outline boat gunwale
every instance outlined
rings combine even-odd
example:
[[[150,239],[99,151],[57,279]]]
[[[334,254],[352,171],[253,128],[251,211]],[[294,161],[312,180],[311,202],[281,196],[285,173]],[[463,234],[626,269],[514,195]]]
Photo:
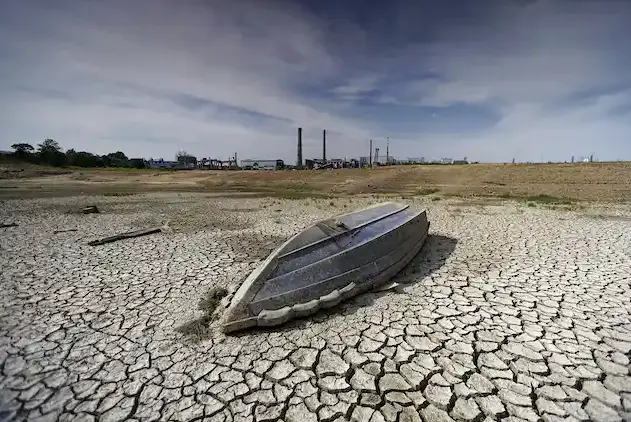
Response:
[[[324,238],[303,246],[299,248],[283,254],[276,257],[277,259],[281,259],[287,257],[321,243],[353,230],[361,228],[380,220],[410,208],[409,204],[400,205],[400,208],[378,217],[374,218],[363,223],[355,226],[341,233],[332,236],[328,235]],[[348,216],[354,214],[358,214],[369,209],[390,204],[397,204],[393,202],[386,202],[354,212],[345,214],[338,215],[339,217]],[[333,217],[321,220],[313,224],[300,232],[297,236],[301,234],[305,231],[333,218]]]
[[[422,214],[426,214],[426,210],[421,210],[409,217],[398,225],[385,232],[380,234],[376,236],[363,241],[352,247],[344,249],[334,254],[328,256],[320,260],[304,266],[298,268],[294,270],[273,278],[264,280],[267,282],[283,277],[290,275],[302,270],[307,269],[319,264],[323,261],[332,259],[338,257],[343,254],[348,253],[359,248],[364,246],[369,243],[379,239],[401,228]],[[258,293],[258,290],[254,295],[255,298]]]

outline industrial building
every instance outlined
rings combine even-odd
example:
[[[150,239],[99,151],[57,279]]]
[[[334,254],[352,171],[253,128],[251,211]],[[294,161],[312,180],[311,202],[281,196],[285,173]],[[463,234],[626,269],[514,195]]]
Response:
[[[318,169],[327,167],[327,163],[326,160],[318,159],[306,159],[305,162],[305,168],[310,169]]]
[[[280,159],[243,159],[240,163],[241,168],[245,169],[262,170],[273,170],[280,169],[284,168],[284,161]]]
[[[353,158],[349,159],[328,159],[330,160],[316,159],[305,159],[305,169],[330,169],[353,168],[359,168],[360,164],[359,160]]]
[[[407,158],[408,163],[413,164],[421,164],[425,163],[425,157],[409,157],[411,158]]]
[[[151,159],[145,160],[145,165],[149,168],[167,168],[174,169],[179,167],[179,165],[178,161],[167,161],[161,158],[156,160],[155,161],[153,158],[149,158]]]

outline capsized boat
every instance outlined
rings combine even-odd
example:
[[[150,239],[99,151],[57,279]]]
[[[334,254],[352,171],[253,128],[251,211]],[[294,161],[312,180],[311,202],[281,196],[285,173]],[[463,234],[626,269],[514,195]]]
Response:
[[[275,326],[296,318],[312,314],[322,308],[329,308],[353,296],[380,286],[401,271],[421,249],[427,237],[429,228],[426,211],[414,210],[409,205],[390,202],[385,202],[360,210],[317,222],[291,238],[271,253],[265,261],[251,273],[233,295],[222,321],[222,328],[225,333],[257,326]]]

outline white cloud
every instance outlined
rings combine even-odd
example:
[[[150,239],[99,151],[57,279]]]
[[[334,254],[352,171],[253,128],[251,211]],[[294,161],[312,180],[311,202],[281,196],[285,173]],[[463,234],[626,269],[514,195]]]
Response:
[[[329,155],[362,155],[368,139],[390,137],[400,156],[464,155],[478,159],[539,159],[541,150],[549,159],[569,156],[576,150],[595,150],[601,157],[631,155],[629,115],[618,112],[631,104],[631,54],[623,45],[631,8],[622,2],[538,1],[521,8],[510,2],[489,3],[474,23],[433,22],[430,41],[389,44],[372,42],[377,37],[349,22],[334,26],[290,2],[222,1],[173,3],[166,0],[125,2],[116,0],[105,2],[55,2],[12,2],[0,22],[0,62],[0,126],[0,147],[19,141],[37,142],[46,137],[57,138],[63,146],[103,152],[119,149],[134,155],[171,157],[181,146],[198,155],[225,157],[238,150],[240,156],[279,156],[291,162],[294,158],[296,126],[304,127],[305,156],[320,155],[321,129],[329,130]],[[442,109],[426,111],[428,117],[445,124],[440,130],[396,131],[388,124],[398,103]],[[482,130],[463,130],[449,110],[458,104],[489,109],[498,118]],[[384,112],[380,118],[364,118],[355,101],[379,91]],[[628,88],[576,101],[575,95],[598,90],[607,86]],[[414,31],[415,25],[405,24],[406,31]],[[418,78],[418,74],[433,74],[431,78]],[[405,10],[399,15],[415,15]]]
[[[378,88],[379,77],[374,75],[367,75],[349,80],[346,84],[338,86],[332,89],[332,93],[338,97],[345,100],[357,100],[362,98],[373,91]]]

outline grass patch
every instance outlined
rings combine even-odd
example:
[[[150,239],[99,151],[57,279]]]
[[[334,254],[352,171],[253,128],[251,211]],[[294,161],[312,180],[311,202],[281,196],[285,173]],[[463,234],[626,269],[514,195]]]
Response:
[[[206,339],[208,339],[211,333],[209,325],[212,321],[216,320],[218,316],[215,312],[223,297],[227,295],[227,290],[223,288],[211,288],[202,298],[198,304],[198,309],[203,311],[203,315],[200,317],[191,321],[178,326],[175,330],[180,333],[185,335],[192,343],[198,343]]]
[[[584,210],[587,208],[583,205],[575,204],[574,203],[570,205],[563,205],[556,208],[562,210],[567,211],[579,211]]]
[[[557,197],[545,194],[539,194],[534,196],[528,196],[522,199],[527,202],[537,204],[560,205],[572,205],[575,201],[569,198]]]
[[[419,196],[425,196],[434,194],[440,191],[439,190],[438,188],[422,188],[424,189],[419,189],[415,191],[414,195]]]

